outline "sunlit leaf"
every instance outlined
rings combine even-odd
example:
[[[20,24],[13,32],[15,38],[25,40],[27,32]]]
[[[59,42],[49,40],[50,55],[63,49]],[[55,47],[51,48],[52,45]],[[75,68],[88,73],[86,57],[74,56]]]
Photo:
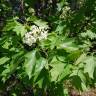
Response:
[[[86,54],[84,53],[82,54],[81,54],[79,58],[76,60],[75,64],[78,64],[83,62],[86,58]]]
[[[67,39],[64,41],[60,44],[59,44],[58,48],[62,48],[66,50],[68,52],[70,52],[78,50],[78,46],[74,43],[74,39]]]
[[[43,21],[40,19],[39,20],[35,20],[34,23],[39,26],[41,27],[48,28],[47,22]]]
[[[34,50],[30,52],[25,55],[25,59],[26,57],[24,65],[26,73],[28,74],[30,80],[31,76],[32,78],[32,73],[34,70],[36,62],[36,50]]]
[[[87,57],[87,59],[83,62],[86,64],[84,68],[84,72],[86,73],[87,72],[90,78],[94,78],[93,77],[94,70],[96,66],[96,62],[94,57],[92,56],[91,56]]]
[[[25,59],[26,57],[24,65],[26,73],[28,74],[29,78],[29,79],[34,75],[41,73],[40,72],[44,67],[47,63],[47,60],[42,57],[39,56],[40,55],[35,53],[37,53],[36,50],[34,50],[30,52],[25,55]],[[37,54],[38,56],[38,57],[36,56]]]
[[[15,31],[17,35],[21,35],[19,36],[23,37],[27,31],[25,27],[26,26],[24,26],[21,24],[17,22],[16,23],[16,27],[15,25],[13,31]]]
[[[10,58],[6,57],[2,57],[1,59],[0,57],[0,65],[1,65],[7,62]]]
[[[61,73],[63,72],[65,64],[57,60],[56,57],[54,57],[50,64],[51,67],[52,65],[52,69],[50,71],[51,75],[51,79],[52,81],[56,81]]]

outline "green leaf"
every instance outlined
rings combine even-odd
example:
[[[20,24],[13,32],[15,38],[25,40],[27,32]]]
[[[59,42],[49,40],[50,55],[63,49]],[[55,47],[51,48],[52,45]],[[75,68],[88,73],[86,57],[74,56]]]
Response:
[[[26,57],[24,65],[26,73],[28,74],[30,80],[31,76],[32,78],[32,73],[34,70],[34,69],[36,62],[36,50],[34,50],[30,52],[25,55],[25,59]]]
[[[2,81],[5,82],[9,77],[8,73],[10,73],[10,67],[8,63],[5,67],[5,71],[4,69],[1,74],[2,78]]]
[[[71,72],[70,77],[78,75],[78,69],[74,69],[72,73]]]
[[[45,40],[41,40],[39,45],[41,45],[39,46],[43,49],[46,48],[50,48],[51,42],[51,41],[47,39]]]
[[[13,30],[14,31],[15,31],[17,35],[21,35],[19,36],[23,37],[27,31],[25,27],[26,26],[24,26],[21,24],[17,22],[16,21],[16,25]]]
[[[40,44],[40,45],[43,49],[44,47],[52,49],[58,44],[58,39],[57,35],[52,32],[51,34],[50,32],[46,40],[41,41]]]
[[[63,72],[62,72],[58,78],[58,81],[61,81],[68,78],[65,77],[71,74],[71,65],[69,64],[67,64],[64,68]]]
[[[40,27],[48,28],[47,22],[43,21],[40,19],[36,20],[33,22]]]
[[[8,63],[10,64],[6,64],[4,67],[6,68],[2,71],[1,75],[3,78],[2,79],[4,83],[10,76],[12,74],[15,72],[19,64],[21,64],[23,60],[22,56],[23,54],[22,50],[21,52],[14,55],[13,56],[11,59],[13,59]]]
[[[58,2],[57,5],[57,10],[60,11],[61,11],[64,5],[65,1],[66,0],[60,0],[59,4]]]
[[[34,80],[35,84],[38,84],[39,88],[44,88],[49,84],[50,78],[48,70],[47,70],[44,68],[43,68],[40,73],[41,74],[38,74],[37,78],[35,75],[36,78]]]
[[[31,16],[27,18],[27,21],[29,21],[33,22],[37,20],[38,18],[35,16]]]
[[[22,50],[21,52],[20,52],[16,54],[12,57],[12,61],[10,63],[10,74],[11,74],[16,70],[19,65],[20,64],[21,64],[24,59],[23,58],[23,54],[24,54]]]
[[[74,39],[67,39],[63,41],[61,42],[63,43],[59,44],[58,48],[60,49],[61,48],[65,49],[67,52],[70,52],[78,50],[78,46],[74,43]]]
[[[56,33],[57,32],[61,34],[63,33],[64,27],[67,27],[61,24],[59,24],[56,29]]]
[[[68,62],[69,61],[74,61],[72,62],[76,61],[76,59],[80,56],[81,52],[80,50],[75,50],[77,51],[72,51],[67,57]]]
[[[47,63],[47,60],[44,58],[39,55],[41,54],[37,54],[37,52],[38,51],[34,50],[30,52],[25,55],[26,59],[25,58],[25,63],[24,64],[25,70],[29,77],[29,79],[34,75],[41,73],[40,72],[44,67]],[[38,56],[37,57],[37,55],[38,55]]]
[[[86,82],[87,81],[83,71],[78,68],[78,69],[73,70],[72,74],[70,74],[70,76],[73,80],[74,83],[76,87],[78,87],[79,90],[78,82],[80,85],[80,87],[82,90],[86,90],[87,89]],[[74,82],[75,76],[77,79],[77,76],[79,81],[77,82],[75,82],[76,80]],[[74,77],[74,78],[73,79],[73,77]],[[80,79],[81,80],[79,80],[79,79]]]
[[[82,53],[78,59],[77,59],[75,63],[76,65],[81,63],[84,62],[85,58],[86,60],[86,54],[84,52],[83,55]]]
[[[94,57],[92,56],[91,56],[87,57],[87,59],[83,62],[86,64],[84,68],[84,72],[86,73],[87,72],[88,73],[90,78],[93,78],[93,74],[96,66],[96,62]]]
[[[72,82],[71,82],[73,86],[77,87],[76,88],[76,89],[81,90],[82,90],[82,87],[81,82],[82,84],[81,78],[77,75],[75,75],[70,78],[72,78]]]
[[[51,76],[51,80],[53,81],[57,81],[58,78],[61,73],[63,72],[65,64],[57,60],[55,56],[51,62],[50,61],[50,66],[53,68],[50,70]]]
[[[14,26],[16,26],[16,21],[15,23],[13,19],[6,22],[8,23],[6,25],[3,29],[3,31],[8,31],[13,30]]]
[[[44,67],[47,63],[47,60],[42,57],[38,58],[40,59],[36,59],[36,64],[35,69],[35,73],[40,72]]]
[[[10,42],[6,41],[2,46],[3,48],[8,49],[9,49],[10,44],[11,46]]]
[[[1,65],[7,62],[7,60],[8,62],[10,58],[9,58],[5,56],[5,57],[0,58],[0,65]]]
[[[2,36],[4,37],[0,38],[0,46],[4,44],[8,39],[7,36]]]
[[[16,21],[16,18],[11,19],[13,20],[9,20],[3,30],[6,31],[12,31],[16,32],[17,35],[21,35],[22,38],[27,31],[24,25],[23,25]]]
[[[81,86],[83,90],[87,90],[87,86],[86,85],[87,81],[83,71],[79,70],[78,72],[78,76],[79,76],[82,82],[81,81]]]
[[[50,49],[52,49],[56,46],[58,45],[59,40],[57,39],[59,39],[57,35],[58,34],[54,34],[53,31],[50,35],[49,33],[48,39],[50,42]]]

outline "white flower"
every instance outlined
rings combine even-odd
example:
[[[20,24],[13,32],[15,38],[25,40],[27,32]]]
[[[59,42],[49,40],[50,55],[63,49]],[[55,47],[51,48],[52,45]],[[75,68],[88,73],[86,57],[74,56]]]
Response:
[[[35,30],[39,28],[36,26],[36,25],[32,25],[30,29],[31,30]]]
[[[43,27],[37,27],[36,25],[32,25],[34,26],[31,26],[31,31],[26,33],[23,39],[23,42],[26,44],[30,46],[32,46],[33,43],[36,43],[37,39],[42,40],[42,39],[46,39],[48,35],[48,26],[47,28]]]
[[[49,28],[47,25],[46,27],[44,26],[41,27],[40,25],[39,29],[42,31],[43,30],[48,30]]]
[[[23,37],[23,42],[28,45],[31,46],[32,46],[32,44],[36,42],[36,38],[33,38],[35,37],[31,35],[27,33],[26,32],[24,39]]]
[[[46,39],[47,39],[48,33],[49,32],[45,31],[43,33],[42,31],[39,37],[39,40]]]

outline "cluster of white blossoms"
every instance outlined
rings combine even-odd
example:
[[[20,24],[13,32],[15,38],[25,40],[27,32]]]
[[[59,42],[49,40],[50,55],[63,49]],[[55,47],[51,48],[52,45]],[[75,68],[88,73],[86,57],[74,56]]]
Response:
[[[48,27],[44,28],[46,27],[39,27],[35,25],[31,26],[31,31],[26,33],[23,39],[23,42],[28,45],[31,46],[32,46],[33,43],[37,43],[36,42],[38,39],[39,41],[43,39],[46,39],[48,35]]]

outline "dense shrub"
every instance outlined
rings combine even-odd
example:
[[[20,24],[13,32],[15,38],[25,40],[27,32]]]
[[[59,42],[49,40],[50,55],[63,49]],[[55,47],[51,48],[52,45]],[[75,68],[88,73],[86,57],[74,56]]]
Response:
[[[0,39],[0,84],[1,84],[0,88],[0,92],[1,96],[58,96],[70,96],[70,90],[75,89],[79,91],[79,92],[86,91],[91,88],[96,88],[96,48],[95,50],[96,42],[95,44],[96,36],[96,1],[94,0],[56,0],[0,0],[0,32],[1,30]]]

